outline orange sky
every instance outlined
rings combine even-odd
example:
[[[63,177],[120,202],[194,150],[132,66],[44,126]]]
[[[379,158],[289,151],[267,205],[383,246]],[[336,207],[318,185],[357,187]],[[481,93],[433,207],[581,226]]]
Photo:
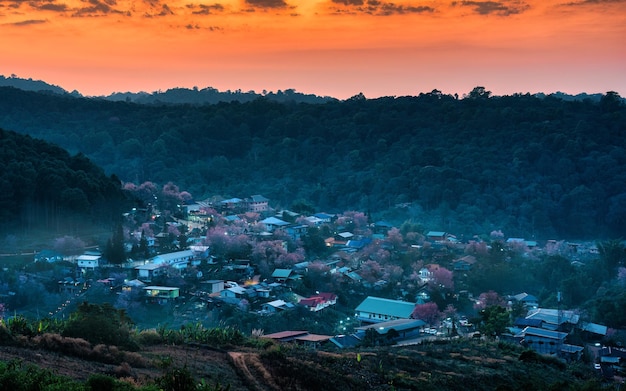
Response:
[[[126,91],[153,91],[176,87],[212,87],[220,90],[271,91],[293,88],[300,92],[346,98],[362,92],[368,97],[414,95],[436,89],[461,95],[478,86],[483,86],[497,95],[531,92],[592,93],[614,91],[626,97],[626,0],[525,0],[481,1],[337,0],[0,0],[0,74],[42,80],[87,95],[100,95]]]

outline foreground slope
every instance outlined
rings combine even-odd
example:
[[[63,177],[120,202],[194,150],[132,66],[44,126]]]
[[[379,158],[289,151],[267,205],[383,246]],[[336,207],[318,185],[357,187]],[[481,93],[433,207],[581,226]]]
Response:
[[[83,382],[96,374],[107,374],[113,377],[118,376],[137,386],[148,386],[161,378],[168,369],[176,368],[187,370],[198,382],[202,379],[209,384],[220,384],[234,390],[353,390],[357,389],[380,390],[530,390],[546,390],[613,389],[600,387],[589,365],[567,364],[551,358],[529,355],[517,347],[496,343],[469,341],[448,341],[439,343],[400,347],[385,347],[348,351],[315,351],[291,346],[270,344],[264,349],[234,347],[218,349],[203,345],[154,345],[143,348],[137,354],[145,365],[137,367],[126,364],[105,364],[49,351],[0,346],[0,360],[7,362],[19,358],[24,366],[31,364],[50,369],[55,373]]]

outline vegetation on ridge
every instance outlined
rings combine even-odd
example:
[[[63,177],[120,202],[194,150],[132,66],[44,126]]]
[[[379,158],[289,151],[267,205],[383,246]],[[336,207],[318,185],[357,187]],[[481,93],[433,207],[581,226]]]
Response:
[[[417,96],[370,99],[360,96],[344,101],[333,101],[322,104],[280,103],[261,98],[247,103],[234,102],[200,106],[184,105],[155,106],[27,92],[5,87],[0,95],[0,127],[40,137],[75,152],[80,151],[110,173],[115,173],[125,182],[141,183],[148,180],[163,184],[173,180],[197,199],[215,195],[227,197],[262,194],[287,208],[295,200],[302,200],[319,210],[336,211],[345,210],[382,211],[399,204],[405,207],[390,219],[408,215],[427,224],[466,235],[500,229],[519,237],[611,238],[626,235],[626,106],[617,93],[609,92],[598,101],[568,101],[551,96],[541,98],[529,95],[493,97],[486,89],[477,87],[462,100],[436,91]]]

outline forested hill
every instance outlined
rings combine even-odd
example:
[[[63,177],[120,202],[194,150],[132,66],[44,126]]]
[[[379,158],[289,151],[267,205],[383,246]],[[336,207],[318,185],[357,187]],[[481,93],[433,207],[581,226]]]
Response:
[[[54,142],[74,153],[80,151],[106,170],[126,181],[173,182],[199,199],[214,195],[238,198],[260,193],[286,208],[298,200],[328,212],[358,209],[398,222],[410,218],[426,227],[466,235],[501,229],[508,236],[544,238],[614,238],[626,235],[626,107],[617,93],[607,93],[598,101],[569,101],[552,96],[540,97],[525,95],[495,97],[479,86],[461,99],[435,91],[412,97],[393,97],[374,99],[357,96],[345,101],[331,101],[323,104],[281,103],[262,98],[246,103],[221,103],[213,105],[148,105],[40,94],[12,89],[0,89],[0,126]]]
[[[112,224],[115,217],[120,216],[124,207],[128,207],[119,179],[106,177],[103,171],[82,154],[71,156],[62,148],[32,137],[0,129],[0,208],[0,228],[13,232],[24,232],[28,229],[47,229],[52,233],[59,229],[63,233],[78,231],[85,226],[90,226],[94,224]]]

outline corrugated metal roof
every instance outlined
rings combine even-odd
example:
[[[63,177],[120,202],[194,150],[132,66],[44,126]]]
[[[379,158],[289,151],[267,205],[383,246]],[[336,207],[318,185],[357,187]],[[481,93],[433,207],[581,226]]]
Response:
[[[368,296],[356,309],[356,311],[387,315],[400,318],[409,318],[416,304],[414,303]]]

